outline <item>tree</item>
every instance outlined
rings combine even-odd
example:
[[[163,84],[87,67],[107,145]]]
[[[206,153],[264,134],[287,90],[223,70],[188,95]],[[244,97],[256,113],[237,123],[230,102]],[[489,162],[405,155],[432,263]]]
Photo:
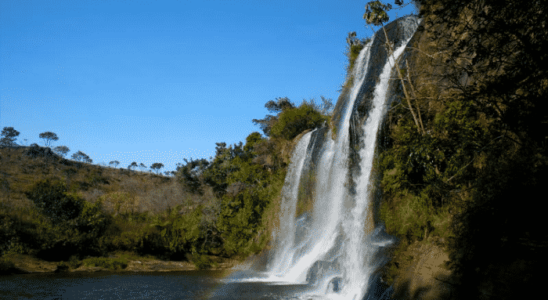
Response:
[[[58,146],[53,149],[54,153],[55,152],[64,158],[66,155],[70,150],[67,146]]]
[[[161,163],[155,163],[153,164],[152,164],[150,168],[156,171],[157,175],[159,171],[159,170],[165,166]]]
[[[112,161],[108,164],[115,167],[113,168],[116,168],[120,163],[119,161],[115,160],[116,161]]]
[[[295,105],[286,97],[280,97],[273,100],[271,100],[266,103],[265,106],[269,112],[276,113],[278,114],[289,109],[295,108]],[[262,130],[266,136],[270,136],[270,131],[272,127],[277,122],[277,116],[271,115],[266,115],[264,119],[253,119],[252,121],[255,125],[259,125]]]
[[[1,133],[2,136],[4,137],[0,139],[0,146],[16,146],[15,142],[16,138],[20,133],[17,131],[12,127],[4,127]]]
[[[132,162],[129,166],[128,164],[128,169],[131,170],[136,168],[137,166],[138,168],[138,164],[136,162]]]
[[[143,172],[147,167],[148,166],[144,165],[144,163],[140,163],[139,167]]]
[[[353,32],[349,32],[347,37],[346,40],[348,46],[356,45],[354,44],[359,43],[359,41],[356,37],[356,33],[355,31]]]
[[[289,109],[281,113],[278,121],[271,129],[271,137],[282,137],[287,140],[291,140],[305,130],[319,127],[327,121],[328,117],[323,116],[308,104],[304,103],[300,107]]]
[[[177,173],[182,180],[182,183],[185,188],[192,193],[202,194],[202,183],[201,176],[206,167],[210,164],[206,159],[194,160],[191,157],[190,161],[184,158],[185,164],[177,163],[177,168],[176,166]],[[222,144],[224,148],[216,150],[220,153],[226,148],[226,143],[217,143],[217,145]]]
[[[44,132],[39,134],[39,138],[43,139],[46,147],[49,147],[52,141],[56,141],[59,139],[57,135],[55,133],[51,132],[47,131],[49,132]]]
[[[81,151],[79,151],[75,153],[70,157],[73,159],[77,161],[82,161],[88,163],[92,163],[92,159],[86,154]]]
[[[332,114],[332,110],[334,105],[332,99],[330,98],[325,98],[324,96],[320,96],[321,98],[321,103],[317,103],[315,99],[313,98],[309,100],[304,99],[302,104],[300,105],[304,104],[308,105],[321,114],[327,116]]]
[[[82,211],[84,205],[84,201],[78,198],[66,194],[67,190],[66,185],[58,181],[53,182],[48,179],[37,183],[27,192],[25,194],[35,205],[38,211],[50,219],[54,223],[70,221],[78,217]]]

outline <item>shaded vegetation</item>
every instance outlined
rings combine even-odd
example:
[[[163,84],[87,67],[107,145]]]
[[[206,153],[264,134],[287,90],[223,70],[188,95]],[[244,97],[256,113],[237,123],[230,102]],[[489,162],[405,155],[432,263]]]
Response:
[[[82,262],[85,266],[94,267],[100,267],[113,270],[125,269],[127,267],[128,263],[129,262],[125,259],[121,258],[112,258],[98,257],[94,257],[92,258],[88,258],[83,260]]]
[[[450,265],[457,299],[506,299],[529,298],[539,293],[541,273],[548,263],[541,253],[548,248],[548,237],[542,229],[542,209],[538,197],[543,194],[543,183],[548,176],[548,119],[546,97],[548,75],[541,62],[548,59],[545,49],[548,42],[546,27],[547,2],[534,0],[526,5],[510,1],[452,1],[422,0],[421,5],[422,26],[407,51],[406,62],[402,60],[399,65],[406,78],[405,84],[412,93],[415,107],[411,108],[401,102],[393,103],[385,129],[387,137],[377,164],[382,173],[383,202],[381,214],[388,231],[403,240],[388,267],[387,279],[401,272],[395,265],[406,259],[398,254],[415,241],[433,241],[446,248],[450,255]],[[418,125],[411,114],[413,109],[421,114],[424,130],[417,130]]]

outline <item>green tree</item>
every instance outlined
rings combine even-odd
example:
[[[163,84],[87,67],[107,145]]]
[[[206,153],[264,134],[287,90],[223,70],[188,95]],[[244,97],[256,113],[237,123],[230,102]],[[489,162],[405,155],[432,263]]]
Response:
[[[191,157],[190,161],[184,158],[185,164],[178,163],[176,168],[179,178],[181,178],[183,186],[191,193],[202,194],[203,192],[202,183],[203,185],[202,175],[203,171],[208,167],[209,163],[206,159],[193,160]]]
[[[12,127],[4,127],[1,133],[2,137],[3,136],[0,140],[0,146],[15,146],[16,144],[15,145],[16,138],[20,133],[17,131]]]
[[[112,161],[108,164],[115,167],[113,168],[116,168],[120,163],[119,161],[115,160],[113,161]]]
[[[302,105],[296,108],[287,109],[281,113],[277,122],[272,128],[270,133],[274,137],[281,137],[287,140],[291,140],[292,139],[305,130],[318,127],[328,121],[327,117],[322,115],[312,107],[304,102]]]
[[[142,171],[146,170],[147,168],[146,164],[145,166],[144,163],[140,163],[139,167],[141,170]]]
[[[66,194],[67,190],[64,183],[57,181],[52,181],[48,179],[37,182],[25,195],[33,202],[38,211],[49,218],[53,223],[71,221],[79,216],[84,206],[83,201]]]
[[[71,150],[66,146],[58,146],[53,149],[54,153],[55,152],[63,157],[67,156],[65,155]]]
[[[128,164],[128,168],[127,166],[128,170],[130,170],[135,169],[137,166],[138,168],[138,166],[137,162],[132,162],[129,166]]]
[[[39,134],[39,138],[43,139],[46,147],[49,147],[52,141],[56,141],[59,139],[57,135],[57,134],[48,131]]]
[[[281,97],[271,100],[266,103],[265,106],[269,112],[278,114],[288,109],[295,108],[295,105],[286,97]],[[253,119],[252,121],[255,125],[259,125],[262,130],[266,136],[270,136],[270,131],[272,127],[277,122],[277,116],[271,115],[266,115],[266,117],[262,119]]]
[[[92,159],[86,154],[81,151],[78,151],[71,156],[71,157],[73,160],[80,161],[88,163],[92,163]]]
[[[153,163],[150,168],[156,171],[157,175],[159,171],[159,170],[165,166],[161,163]]]

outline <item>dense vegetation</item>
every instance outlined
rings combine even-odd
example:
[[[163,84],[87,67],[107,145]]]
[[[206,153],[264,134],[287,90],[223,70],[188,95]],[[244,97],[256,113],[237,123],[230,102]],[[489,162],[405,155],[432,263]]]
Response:
[[[384,203],[380,212],[389,232],[403,239],[399,251],[416,241],[436,241],[448,250],[457,299],[507,299],[530,298],[539,291],[541,273],[547,265],[542,250],[546,250],[548,237],[542,229],[543,215],[539,198],[543,194],[543,184],[548,176],[548,125],[547,102],[548,76],[546,68],[541,67],[548,59],[545,49],[547,45],[546,14],[548,7],[546,1],[530,1],[526,5],[513,1],[478,1],[462,0],[450,1],[422,0],[421,5],[422,27],[413,40],[408,59],[409,64],[399,63],[413,105],[404,100],[393,105],[385,132],[389,138],[383,147],[378,166],[383,174],[382,184]],[[391,274],[398,274],[397,261],[405,259],[397,256],[391,266]]]
[[[179,164],[173,178],[131,171],[139,165],[135,162],[123,170],[91,165],[92,159],[81,151],[75,153],[72,161],[62,158],[68,153],[68,147],[44,148],[35,144],[30,147],[16,147],[15,138],[19,133],[12,128],[5,128],[3,145],[8,147],[0,149],[2,193],[0,205],[0,254],[4,257],[1,262],[3,272],[11,268],[8,257],[12,254],[29,254],[46,260],[67,261],[60,267],[99,266],[115,269],[127,267],[127,259],[108,258],[109,254],[127,252],[145,256],[150,255],[163,259],[190,260],[200,268],[208,267],[212,263],[210,256],[244,258],[265,248],[270,238],[270,233],[277,220],[278,201],[295,138],[304,131],[323,125],[328,121],[328,114],[332,105],[331,100],[322,97],[322,104],[305,100],[299,107],[285,97],[267,102],[266,107],[274,114],[253,122],[260,124],[265,136],[253,131],[243,142],[228,146],[224,143],[217,143],[215,158],[186,161]],[[47,132],[40,135],[48,145],[59,137],[53,133]],[[157,163],[150,168],[157,171],[164,165]],[[120,164],[114,160],[111,166]]]

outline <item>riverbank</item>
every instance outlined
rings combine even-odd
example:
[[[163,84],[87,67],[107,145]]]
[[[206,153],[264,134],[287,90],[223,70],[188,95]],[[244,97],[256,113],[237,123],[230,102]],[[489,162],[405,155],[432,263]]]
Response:
[[[57,262],[45,261],[30,255],[16,254],[8,255],[0,259],[0,275],[44,273],[77,272],[167,272],[201,270],[229,270],[242,263],[238,260],[212,256],[207,256],[207,261],[198,265],[189,261],[169,261],[163,260],[153,257],[142,257],[133,255],[126,253],[117,253],[105,258],[90,258],[82,260],[73,260],[69,262],[65,262],[61,261]]]

